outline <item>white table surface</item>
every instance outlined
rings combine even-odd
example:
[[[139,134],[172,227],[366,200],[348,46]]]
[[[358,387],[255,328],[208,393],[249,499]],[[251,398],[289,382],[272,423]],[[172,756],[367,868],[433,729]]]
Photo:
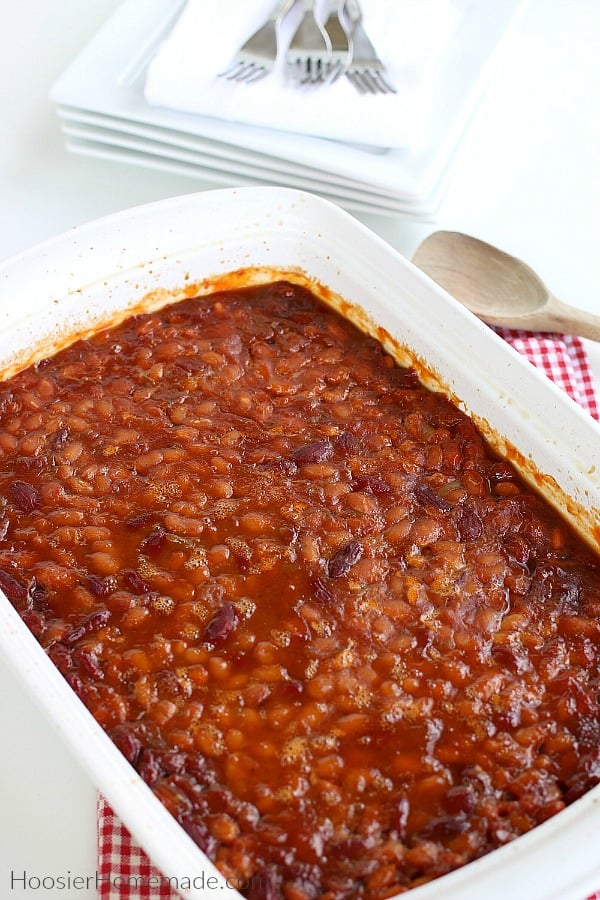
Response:
[[[449,192],[435,223],[418,224],[398,218],[364,216],[360,219],[409,256],[423,237],[437,228],[465,231],[492,242],[528,261],[561,299],[600,314],[600,53],[600,2],[596,0],[528,0],[507,42],[494,82],[459,152]],[[49,87],[97,28],[119,4],[119,0],[25,0],[2,4],[0,55],[2,139],[0,143],[0,259],[71,227],[125,207],[209,187],[197,181],[110,162],[68,155],[64,150],[59,124],[47,96]],[[35,880],[24,888],[22,879],[95,874],[95,790],[56,734],[0,658],[0,898],[92,899],[94,889],[66,891],[37,888]],[[600,378],[600,347],[587,343],[596,376]]]

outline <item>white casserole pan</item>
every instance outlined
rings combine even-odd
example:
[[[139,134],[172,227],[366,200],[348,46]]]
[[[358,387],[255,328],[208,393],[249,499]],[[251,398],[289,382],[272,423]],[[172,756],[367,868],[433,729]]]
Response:
[[[7,375],[79,335],[135,311],[178,297],[193,283],[205,291],[219,286],[223,276],[240,269],[255,268],[255,280],[271,280],[279,269],[301,280],[303,275],[351,304],[349,316],[364,326],[380,327],[379,335],[401,361],[415,363],[430,383],[441,386],[472,415],[500,450],[508,448],[509,455],[597,548],[600,540],[600,426],[492,332],[378,237],[334,205],[305,193],[276,187],[215,191],[176,198],[116,214],[58,237],[0,265],[0,373]],[[207,900],[199,877],[216,876],[226,898],[237,896],[128,764],[67,685],[4,597],[0,594],[0,651],[13,665],[123,821],[163,873],[174,878],[196,878],[197,887],[180,892],[186,897]],[[600,786],[520,839],[457,871],[410,892],[410,900],[581,900],[600,885]]]

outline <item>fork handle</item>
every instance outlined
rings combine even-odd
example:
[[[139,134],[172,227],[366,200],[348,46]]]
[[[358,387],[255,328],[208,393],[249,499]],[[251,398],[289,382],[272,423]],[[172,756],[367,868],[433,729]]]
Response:
[[[266,21],[276,23],[274,24],[279,24],[296,3],[296,0],[281,0],[275,7]]]
[[[343,8],[351,23],[352,27],[354,27],[362,21],[362,11],[358,0],[344,0]]]
[[[328,0],[325,4],[325,17],[332,17],[336,16],[339,18],[343,13],[346,0]]]

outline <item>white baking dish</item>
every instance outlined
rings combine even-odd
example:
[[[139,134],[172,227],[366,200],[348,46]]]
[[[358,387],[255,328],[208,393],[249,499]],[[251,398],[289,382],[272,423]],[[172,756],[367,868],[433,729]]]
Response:
[[[529,476],[538,478],[547,493],[597,544],[599,539],[600,475],[597,469],[600,427],[495,335],[373,233],[334,206],[309,194],[277,188],[251,188],[190,195],[123,212],[79,228],[0,265],[0,371],[7,373],[70,339],[143,304],[156,304],[180,295],[191,283],[209,290],[225,274],[256,267],[256,278],[267,278],[276,270],[302,273],[352,304],[351,316],[384,330],[378,333],[402,358],[423,366],[428,379],[442,386],[494,436],[496,447],[508,447]],[[0,651],[9,659],[121,818],[163,872],[172,877],[215,876],[227,896],[237,896],[139,778],[63,680],[5,598],[0,603]],[[600,788],[596,788],[563,812],[520,839],[454,873],[411,892],[413,900],[463,900],[513,898],[527,900],[581,900],[600,885]],[[182,892],[186,897],[204,900],[207,891],[200,886]]]

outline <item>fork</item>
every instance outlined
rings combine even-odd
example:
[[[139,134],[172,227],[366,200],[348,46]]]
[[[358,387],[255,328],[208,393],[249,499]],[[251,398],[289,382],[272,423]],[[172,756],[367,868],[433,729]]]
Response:
[[[350,20],[352,45],[352,57],[346,72],[347,78],[360,93],[398,93],[385,75],[385,67],[379,58],[362,24],[362,12],[358,0],[345,0],[345,12]]]
[[[269,17],[259,29],[253,33],[239,49],[229,67],[217,76],[238,82],[253,83],[268,75],[273,69],[277,59],[279,48],[279,28],[284,18],[294,5],[297,0],[280,0]]]
[[[304,13],[299,25],[292,38],[287,53],[288,71],[293,80],[301,84],[317,84],[325,80],[327,76],[332,53],[331,39],[317,18],[315,12],[316,0],[304,0]]]
[[[326,80],[333,84],[346,70],[352,57],[352,39],[349,31],[344,27],[343,12],[345,0],[329,0],[327,17],[323,23],[323,27],[331,42],[331,56],[325,67],[327,72]]]

